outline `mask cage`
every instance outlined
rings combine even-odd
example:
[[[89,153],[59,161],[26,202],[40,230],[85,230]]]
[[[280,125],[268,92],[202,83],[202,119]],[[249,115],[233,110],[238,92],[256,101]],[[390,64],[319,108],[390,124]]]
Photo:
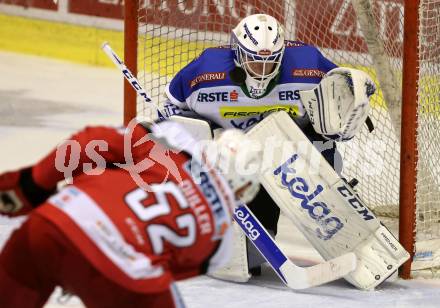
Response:
[[[271,54],[266,56],[262,55],[258,55],[257,53],[245,48],[239,41],[233,33],[231,40],[231,45],[234,52],[234,57],[235,63],[245,70],[246,74],[255,80],[259,82],[272,78],[278,74],[284,52],[284,46],[279,50]],[[254,65],[257,63],[261,64],[261,70],[257,71],[251,67],[259,67]]]

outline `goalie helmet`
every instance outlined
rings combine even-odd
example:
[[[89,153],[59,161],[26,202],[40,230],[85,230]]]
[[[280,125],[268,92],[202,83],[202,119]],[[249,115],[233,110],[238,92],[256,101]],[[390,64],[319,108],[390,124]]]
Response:
[[[271,80],[276,77],[280,69],[281,62],[284,52],[284,30],[278,21],[271,16],[264,14],[255,14],[245,18],[232,30],[231,41],[231,46],[234,53],[234,63],[246,73],[245,83],[251,97],[258,98],[265,94],[267,88]]]
[[[258,172],[259,164],[262,152],[260,148],[253,148],[250,140],[246,137],[244,133],[239,130],[234,129],[230,129],[223,132],[218,139],[213,142],[214,148],[211,148],[217,153],[207,153],[207,156],[211,158],[214,162],[211,161],[215,168],[220,171],[228,182],[237,199],[243,202],[249,202],[255,197],[259,190],[260,186]]]

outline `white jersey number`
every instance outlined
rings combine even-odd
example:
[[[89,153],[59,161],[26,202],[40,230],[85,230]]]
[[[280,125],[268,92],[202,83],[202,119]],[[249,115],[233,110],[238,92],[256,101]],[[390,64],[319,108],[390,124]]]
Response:
[[[171,182],[160,184],[155,184],[151,185],[158,203],[146,206],[142,203],[148,196],[149,193],[139,188],[127,194],[125,198],[125,201],[129,207],[141,221],[146,222],[161,216],[171,214],[171,209],[166,194],[171,194],[176,200],[181,209],[185,209],[189,206],[187,201],[178,187]],[[176,223],[179,229],[186,229],[189,233],[184,236],[179,235],[167,226],[160,224],[154,224],[148,225],[146,231],[150,239],[155,254],[162,254],[164,250],[164,240],[177,247],[188,247],[194,244],[196,237],[196,222],[194,216],[190,213],[181,215],[176,218]]]

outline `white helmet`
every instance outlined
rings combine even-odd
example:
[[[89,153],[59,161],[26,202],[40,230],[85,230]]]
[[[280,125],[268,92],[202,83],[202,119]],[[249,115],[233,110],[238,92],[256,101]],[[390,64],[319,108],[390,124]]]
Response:
[[[214,164],[215,168],[221,172],[228,182],[237,199],[243,202],[249,202],[255,197],[259,190],[260,186],[258,173],[262,154],[261,148],[252,148],[253,144],[242,131],[234,129],[228,129],[222,133],[218,139],[214,141],[216,153],[211,153],[210,158],[216,157]]]
[[[250,95],[254,98],[261,97],[265,92],[269,83],[279,72],[281,62],[284,52],[284,30],[278,21],[271,16],[264,14],[255,14],[245,18],[232,30],[231,43],[232,50],[234,51],[234,63],[246,72],[246,85]]]

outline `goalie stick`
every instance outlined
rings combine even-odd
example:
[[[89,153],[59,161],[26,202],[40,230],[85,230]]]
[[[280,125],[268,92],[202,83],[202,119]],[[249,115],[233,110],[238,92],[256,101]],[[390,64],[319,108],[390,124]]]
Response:
[[[112,61],[121,71],[126,79],[130,83],[137,93],[137,94],[143,98],[146,103],[149,103],[154,106],[160,119],[165,119],[159,109],[154,105],[152,101],[148,96],[146,92],[140,84],[137,79],[126,66],[122,60],[120,59],[107,42],[104,42],[101,48]]]
[[[341,278],[353,271],[356,267],[356,258],[354,253],[348,253],[338,257],[316,265],[304,268],[298,266],[288,259],[281,249],[271,237],[266,230],[258,220],[250,211],[246,205],[242,204],[234,210],[234,218],[244,233],[260,252],[280,278],[289,288],[296,289],[303,289],[319,285]],[[152,102],[143,88],[135,77],[115,53],[106,41],[101,47],[106,54],[122,72],[124,76],[136,91],[147,103],[151,103],[156,109],[160,118],[164,118],[160,111]]]
[[[282,281],[290,288],[295,290],[308,288],[326,283],[340,278],[352,272],[356,267],[357,262],[355,254],[351,252],[321,263],[308,267],[300,267],[294,264],[285,254],[245,204],[242,204],[234,209],[234,218],[247,237],[255,246],[277,274]]]

